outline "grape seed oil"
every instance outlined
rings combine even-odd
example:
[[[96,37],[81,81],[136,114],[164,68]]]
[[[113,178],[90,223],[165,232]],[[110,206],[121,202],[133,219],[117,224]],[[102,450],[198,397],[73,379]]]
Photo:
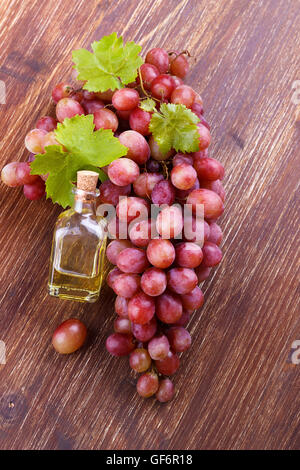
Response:
[[[98,179],[98,174],[90,171],[78,171],[77,176],[77,187],[74,191],[74,208],[65,211],[58,217],[55,227],[53,238],[50,265],[48,289],[50,295],[66,299],[84,302],[95,302],[99,296],[104,273],[105,253],[107,233],[105,218],[96,216],[96,197],[100,194],[96,187]]]

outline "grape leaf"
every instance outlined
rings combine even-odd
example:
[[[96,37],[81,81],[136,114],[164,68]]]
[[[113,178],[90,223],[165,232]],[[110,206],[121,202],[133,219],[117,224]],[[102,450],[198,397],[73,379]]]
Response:
[[[156,104],[154,100],[150,98],[146,98],[145,100],[142,100],[139,107],[143,110],[149,112],[155,111],[156,109]]]
[[[128,42],[123,45],[123,37],[118,38],[115,32],[108,36],[104,36],[101,40],[92,43],[92,47],[93,53],[85,49],[74,50],[72,55],[78,74],[77,79],[86,81],[84,88],[89,91],[102,92],[109,90],[119,89],[136,80],[138,69],[144,60],[138,55],[141,51],[141,47],[133,42]]]
[[[201,121],[191,110],[180,104],[167,104],[163,103],[160,107],[160,112],[154,112],[151,118],[149,128],[153,135],[154,139],[157,143],[161,152],[164,154],[173,148],[177,151],[188,152],[195,152],[199,150],[199,136],[196,124]]]
[[[118,139],[114,137],[111,130],[100,129],[94,132],[93,115],[78,115],[70,119],[66,118],[63,123],[59,123],[55,132],[56,138],[61,145],[54,145],[45,147],[45,153],[36,155],[34,161],[30,163],[31,169],[31,174],[48,174],[46,185],[47,196],[64,207],[72,205],[73,200],[72,193],[73,183],[77,178],[77,171],[82,170],[90,170],[98,172],[101,181],[107,179],[106,174],[99,168],[107,165],[112,161],[127,154],[127,148],[120,144]]]

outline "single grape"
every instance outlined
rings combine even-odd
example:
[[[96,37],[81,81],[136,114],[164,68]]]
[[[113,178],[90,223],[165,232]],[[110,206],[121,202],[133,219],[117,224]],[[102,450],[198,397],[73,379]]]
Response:
[[[158,161],[151,158],[148,161],[147,159],[146,165],[147,171],[151,173],[157,173],[161,171],[161,165]]]
[[[157,297],[156,306],[156,314],[159,319],[164,323],[169,324],[177,323],[182,315],[182,303],[180,297],[176,294],[165,291],[161,296]]]
[[[60,145],[58,141],[57,142],[55,134],[52,130],[51,132],[49,132],[44,136],[43,145],[43,152],[41,153],[44,153],[46,147],[52,145]]]
[[[189,68],[189,64],[187,59],[184,54],[179,54],[174,59],[171,55],[170,58],[170,73],[182,79],[187,75]]]
[[[122,221],[129,223],[136,218],[140,217],[147,220],[148,216],[149,205],[147,201],[138,197],[130,196],[121,198],[117,206],[116,211],[118,218]]]
[[[108,337],[106,341],[106,348],[109,353],[114,356],[122,356],[129,355],[131,351],[135,348],[135,345],[133,341],[133,337],[130,335],[118,333],[114,333]]]
[[[151,86],[151,93],[155,98],[160,99],[168,99],[170,98],[172,93],[175,88],[175,83],[173,79],[170,75],[165,74],[161,74],[152,81]]]
[[[151,239],[155,237],[158,238],[158,234],[157,234],[155,221],[151,219],[146,219],[148,220],[143,220],[139,222],[131,224],[131,227],[129,231],[129,235],[131,242],[135,245],[139,247],[146,247],[149,243]]]
[[[120,111],[126,111],[135,109],[138,105],[140,99],[139,94],[135,89],[127,88],[122,88],[116,91],[115,91],[112,97],[112,104],[114,108]]]
[[[197,286],[192,291],[186,294],[184,294],[180,296],[183,308],[187,310],[195,310],[199,308],[203,305],[204,301],[204,297],[202,292],[200,288]]]
[[[106,281],[109,287],[113,288],[113,284],[115,279],[121,274],[124,274],[116,267],[111,270],[110,270],[108,274],[107,273]]]
[[[155,239],[151,240],[147,248],[147,256],[150,263],[154,266],[158,268],[164,269],[169,267],[173,263],[175,259],[175,250],[173,244],[169,240],[161,239]]]
[[[155,311],[155,303],[152,297],[148,296],[143,292],[139,292],[132,297],[129,301],[128,306],[128,314],[129,318],[133,323],[137,323],[143,325],[147,323],[151,320],[154,315]]]
[[[143,86],[146,90],[150,90],[152,81],[157,77],[160,73],[157,67],[151,64],[145,63],[141,65],[140,70],[141,75],[143,84]],[[138,75],[137,79],[138,83],[140,83],[140,79]]]
[[[158,372],[164,375],[168,376],[172,375],[178,370],[180,363],[179,357],[174,353],[170,351],[165,359],[161,360],[155,361],[155,365],[157,369]]]
[[[111,204],[115,206],[117,205],[121,196],[127,196],[131,191],[131,185],[129,184],[125,186],[118,186],[108,180],[106,180],[101,184],[100,189],[100,194],[99,199],[102,204]]]
[[[202,262],[203,256],[202,250],[198,244],[191,242],[183,242],[176,245],[175,249],[176,255],[176,262],[180,267],[187,268],[196,268]]]
[[[173,167],[184,163],[186,164],[193,165],[193,158],[192,154],[188,154],[178,153],[173,157],[172,162]]]
[[[201,104],[194,102],[191,107],[191,111],[196,114],[198,118],[202,120],[203,116],[203,111],[204,113],[203,106]]]
[[[186,327],[190,320],[190,317],[191,315],[188,310],[183,310],[182,315],[178,321],[173,325],[175,326]]]
[[[94,121],[95,127],[96,130],[101,129],[111,129],[114,133],[117,129],[119,124],[118,119],[115,113],[112,111],[106,108],[102,108],[102,109],[97,110],[93,113],[94,117]]]
[[[25,138],[25,147],[31,152],[35,154],[42,153],[43,153],[44,149],[44,140],[45,136],[47,133],[47,131],[40,129],[34,129],[30,131],[29,132]]]
[[[76,319],[70,319],[63,322],[54,332],[52,339],[52,344],[54,348],[58,353],[63,354],[68,354],[72,353],[81,348],[85,341],[87,336],[87,331],[86,327],[80,320]]]
[[[154,360],[160,360],[165,358],[168,354],[170,350],[170,345],[168,339],[165,335],[161,335],[153,338],[149,341],[148,346],[148,350],[150,357]]]
[[[32,184],[39,180],[39,176],[37,175],[31,175],[30,173],[31,169],[29,163],[27,162],[21,162],[17,165],[16,170],[16,177],[18,180],[20,185],[28,184]]]
[[[150,368],[151,364],[152,363],[151,358],[148,352],[145,348],[138,348],[131,352],[129,359],[129,364],[132,369],[137,372],[140,373],[144,372]]]
[[[196,286],[198,282],[197,276],[193,269],[185,268],[174,268],[167,272],[167,278],[168,288],[172,291],[178,294],[185,294],[192,291]]]
[[[96,94],[97,98],[105,102],[112,102],[112,97],[114,93],[115,92],[109,89],[104,92],[96,92]]]
[[[173,185],[177,188],[181,190],[186,190],[191,188],[194,186],[197,179],[197,173],[195,169],[190,165],[186,163],[182,163],[176,165],[171,172],[171,180]]]
[[[149,140],[149,144],[152,158],[155,160],[161,161],[168,160],[174,153],[174,151],[172,149],[166,153],[164,154],[161,152],[157,143],[154,139],[153,135],[151,135]]]
[[[203,106],[203,100],[199,93],[195,92],[195,103],[199,104]]]
[[[183,226],[183,221],[182,212],[181,208],[174,205],[170,206],[164,208],[158,215],[156,223],[156,227],[158,232],[162,237],[167,239],[176,237],[182,232]]]
[[[56,110],[56,116],[59,122],[63,122],[65,118],[71,118],[77,115],[81,115],[85,114],[84,111],[83,107],[75,100],[71,98],[63,98],[57,103]]]
[[[200,123],[198,123],[197,126],[199,137],[199,149],[200,151],[206,149],[210,144],[211,140],[211,136],[210,132],[207,127]]]
[[[175,88],[184,84],[183,80],[177,76],[173,75],[171,75],[175,84]]]
[[[61,99],[66,98],[74,91],[73,87],[71,85],[63,83],[59,83],[53,88],[52,93],[52,98],[56,104],[57,103],[61,100]]]
[[[218,195],[224,203],[226,194],[222,184],[220,180],[212,181],[208,181],[202,180],[201,183],[201,188],[209,189],[209,190],[213,191],[218,194]]]
[[[160,181],[154,186],[151,194],[151,198],[153,203],[159,205],[165,204],[170,205],[172,205],[175,200],[175,189],[171,182],[168,180],[164,180]]]
[[[165,291],[167,284],[167,278],[166,274],[163,270],[158,268],[153,267],[148,269],[142,274],[141,281],[141,288],[147,295],[152,296],[156,296],[160,295]]]
[[[139,377],[137,384],[137,391],[139,395],[145,398],[151,397],[152,396],[157,392],[159,384],[158,377],[156,373],[152,372],[147,372]]]
[[[213,218],[217,218],[223,213],[224,207],[223,202],[219,196],[214,192],[210,190],[201,188],[193,191],[190,193],[187,199],[187,203],[192,205],[193,212],[196,213],[197,211],[197,205],[203,204],[204,208],[204,217],[209,219]]]
[[[81,101],[81,105],[87,114],[93,114],[97,111],[104,108],[104,102],[98,99],[88,100],[85,99]]]
[[[223,179],[224,175],[224,167],[220,162],[215,159],[210,157],[205,157],[207,158],[197,159],[194,163],[194,167],[197,172],[199,179],[209,180],[214,181],[214,180]]]
[[[156,393],[156,398],[159,402],[164,403],[170,401],[174,396],[174,386],[171,380],[167,378],[165,378],[159,382],[159,387]]]
[[[150,148],[148,143],[145,138],[140,133],[133,130],[129,130],[121,133],[119,137],[119,140],[121,144],[128,148],[126,156],[127,159],[130,159],[140,165],[144,164],[150,156]]]
[[[3,183],[10,187],[16,187],[21,185],[22,184],[17,176],[16,171],[19,165],[19,162],[13,162],[6,164],[3,168],[1,172],[1,178]]]
[[[194,102],[195,97],[195,93],[193,89],[190,87],[186,85],[180,85],[173,90],[171,96],[171,102],[175,104],[181,104],[186,106],[187,108],[191,108]]]
[[[115,185],[120,186],[125,186],[129,184],[133,183],[140,173],[138,165],[132,160],[128,158],[123,157],[115,160],[110,163],[108,167],[108,175],[110,179]]]
[[[193,217],[195,216],[186,215],[184,218],[184,237],[183,237],[185,241],[197,243],[202,248],[203,243],[208,239],[210,232],[209,224],[201,218]]]
[[[136,195],[140,197],[146,197],[150,198],[154,187],[159,181],[163,180],[163,175],[160,173],[143,173],[138,176],[138,178],[134,181],[133,185],[133,189]]]
[[[191,336],[188,331],[184,328],[182,327],[175,326],[168,329],[167,334],[170,346],[174,352],[183,352],[187,350],[191,345]]]
[[[198,279],[199,284],[200,283],[204,281],[209,277],[211,270],[211,268],[210,267],[202,266],[202,264],[196,268],[195,271],[197,275]]]
[[[131,129],[143,135],[144,136],[146,136],[150,134],[149,126],[152,114],[152,113],[142,110],[144,109],[138,108],[136,108],[130,113],[129,122]]]
[[[94,92],[89,91],[84,89],[85,90],[82,90],[83,99],[84,99],[88,101],[95,100],[97,98],[97,94]]]
[[[130,298],[138,292],[140,287],[140,278],[137,274],[125,273],[121,273],[123,274],[116,275],[112,283],[112,287],[115,293],[119,296],[127,298]]]
[[[130,335],[131,333],[131,323],[129,319],[123,317],[119,317],[115,319],[114,324],[114,331],[117,333],[126,334]]]
[[[114,303],[115,311],[120,317],[124,318],[128,318],[128,302],[129,300],[127,298],[119,296],[117,296],[115,300],[115,305]]]
[[[116,265],[118,257],[122,250],[126,248],[132,247],[132,243],[130,241],[126,240],[121,240],[115,239],[117,240],[112,240],[107,247],[106,251],[106,255],[108,259],[112,264]]]
[[[148,65],[149,64],[153,65],[159,70],[160,74],[164,74],[168,71],[169,67],[169,58],[168,54],[164,49],[160,48],[153,48],[147,53],[145,61]]]
[[[157,330],[157,322],[155,316],[153,316],[151,320],[143,325],[135,323],[132,323],[132,332],[135,337],[138,341],[145,342],[149,341],[155,334]]]
[[[45,130],[46,132],[50,132],[55,130],[57,126],[57,121],[53,117],[47,116],[43,116],[45,117],[42,117],[37,121],[36,126],[37,129]]]
[[[222,258],[222,252],[218,246],[214,243],[207,241],[203,246],[202,250],[203,252],[203,266],[211,267],[215,266],[220,263],[220,262]]]
[[[211,129],[210,125],[204,117],[205,116],[201,115],[200,120],[200,124],[204,126],[210,131],[210,127]]]
[[[221,229],[219,225],[217,223],[213,222],[211,223],[210,224],[210,237],[209,235],[208,241],[213,243],[219,246],[223,238],[223,234]]]
[[[39,179],[38,180],[31,184],[25,184],[23,188],[23,192],[25,197],[30,200],[38,200],[42,198],[44,196],[45,192],[45,184],[43,180]]]

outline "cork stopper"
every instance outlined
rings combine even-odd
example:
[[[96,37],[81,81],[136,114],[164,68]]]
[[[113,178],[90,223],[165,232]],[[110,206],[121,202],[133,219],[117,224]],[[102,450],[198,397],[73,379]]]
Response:
[[[97,189],[96,188],[98,180],[98,173],[91,171],[83,170],[77,172],[77,188],[84,191],[89,192],[93,192]]]

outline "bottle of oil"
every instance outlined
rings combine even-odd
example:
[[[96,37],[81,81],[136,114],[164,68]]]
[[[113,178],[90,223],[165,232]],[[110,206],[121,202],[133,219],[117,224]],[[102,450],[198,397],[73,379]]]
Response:
[[[96,216],[96,200],[100,192],[96,188],[98,177],[97,172],[87,171],[78,171],[77,176],[77,187],[74,191],[74,208],[65,211],[58,217],[54,231],[50,263],[49,282],[48,286],[50,295],[62,298],[84,302],[94,302],[99,298],[104,269],[104,260],[107,234],[105,218]]]

